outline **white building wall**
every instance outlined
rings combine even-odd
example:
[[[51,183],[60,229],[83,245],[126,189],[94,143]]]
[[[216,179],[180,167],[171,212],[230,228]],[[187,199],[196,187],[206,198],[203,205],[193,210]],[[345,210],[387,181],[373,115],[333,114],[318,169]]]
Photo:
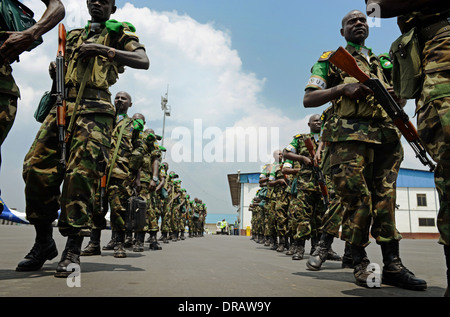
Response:
[[[400,232],[411,233],[438,233],[438,230],[436,226],[436,220],[439,207],[439,203],[436,188],[397,188],[397,201],[398,209],[396,209],[396,220],[397,228]],[[419,218],[430,218],[434,219],[434,226],[419,226]],[[426,198],[426,206],[418,206],[417,194],[424,194]]]
[[[241,221],[240,228],[242,229],[246,229],[248,225],[251,229],[251,220],[252,214],[250,210],[249,212],[249,204],[250,206],[252,200],[256,195],[256,193],[259,188],[259,184],[243,183],[241,187]]]

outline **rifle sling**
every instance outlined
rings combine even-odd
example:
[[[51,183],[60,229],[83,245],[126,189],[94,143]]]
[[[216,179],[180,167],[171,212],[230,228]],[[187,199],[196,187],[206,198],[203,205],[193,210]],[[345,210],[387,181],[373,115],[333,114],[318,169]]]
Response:
[[[124,121],[120,130],[116,145],[112,159],[110,166],[106,183],[106,188],[108,188],[109,181],[115,164],[118,152],[123,134],[126,125],[127,125]]]

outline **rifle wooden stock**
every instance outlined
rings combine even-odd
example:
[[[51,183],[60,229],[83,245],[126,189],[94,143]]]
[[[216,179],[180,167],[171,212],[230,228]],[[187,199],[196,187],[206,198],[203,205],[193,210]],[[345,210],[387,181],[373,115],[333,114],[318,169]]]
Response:
[[[304,141],[305,144],[311,157],[313,158],[313,172],[321,190],[321,191],[325,206],[328,207],[329,203],[329,200],[328,189],[326,185],[325,179],[321,170],[317,163],[314,160],[314,158],[316,154],[312,141],[310,138],[306,138]]]
[[[56,95],[57,115],[58,137],[59,144],[61,153],[60,164],[65,168],[66,160],[65,162],[66,152],[66,133],[65,129],[66,121],[66,113],[65,90],[64,84],[65,78],[65,59],[66,36],[66,32],[64,24],[60,23],[58,29],[58,47],[56,59]]]
[[[338,47],[340,48],[330,56],[329,61],[337,67],[356,79],[361,83],[370,88],[373,92],[375,98],[389,116],[410,145],[421,163],[430,168],[430,171],[434,171],[435,165],[428,157],[425,148],[421,142],[416,129],[405,112],[397,103],[378,78],[371,78],[362,71],[358,66],[354,57],[346,50],[342,47]]]

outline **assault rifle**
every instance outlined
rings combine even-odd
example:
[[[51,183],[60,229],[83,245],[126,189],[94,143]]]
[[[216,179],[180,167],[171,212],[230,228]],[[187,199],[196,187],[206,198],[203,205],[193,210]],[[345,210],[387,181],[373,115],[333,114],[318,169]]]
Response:
[[[307,148],[310,155],[313,159],[313,173],[316,179],[321,190],[321,191],[325,206],[328,208],[329,202],[328,188],[327,188],[325,179],[323,174],[320,168],[317,163],[314,159],[316,153],[311,139],[309,138],[305,138],[304,142]]]
[[[100,212],[104,212],[105,205],[105,201],[104,201],[106,193],[106,187],[107,179],[107,175],[103,175],[101,178],[100,185]]]
[[[59,145],[61,153],[60,163],[65,169],[66,162],[65,158],[66,156],[66,133],[65,129],[66,121],[66,113],[65,90],[65,59],[66,36],[66,32],[64,24],[60,23],[58,31],[58,50],[56,60],[56,96],[57,116],[58,138]]]
[[[340,47],[337,51],[331,54],[329,61],[337,67],[344,71],[372,90],[375,98],[380,104],[415,152],[416,156],[424,165],[429,167],[432,173],[435,169],[435,164],[428,158],[426,150],[420,140],[416,129],[410,120],[408,115],[404,111],[396,102],[380,81],[378,78],[371,78],[362,71],[358,66],[353,56],[342,47]]]

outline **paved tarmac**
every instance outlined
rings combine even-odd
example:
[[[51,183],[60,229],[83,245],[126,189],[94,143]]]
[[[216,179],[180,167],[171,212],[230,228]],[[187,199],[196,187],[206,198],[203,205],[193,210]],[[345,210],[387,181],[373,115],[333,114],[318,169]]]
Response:
[[[228,298],[254,298],[341,297],[442,297],[446,287],[445,275],[446,271],[442,246],[434,240],[402,240],[400,244],[401,257],[405,265],[419,277],[427,280],[428,288],[424,291],[412,291],[384,285],[379,289],[367,289],[355,285],[351,269],[342,269],[340,262],[325,262],[321,271],[310,271],[306,267],[310,245],[307,241],[305,258],[301,261],[295,261],[285,254],[274,251],[243,236],[207,235],[161,245],[163,249],[159,251],[150,251],[146,242],[144,252],[139,253],[128,251],[126,259],[115,259],[112,251],[103,251],[101,256],[81,257],[81,274],[78,280],[55,278],[53,274],[60,256],[46,263],[41,270],[34,272],[15,272],[16,264],[30,251],[34,238],[34,229],[30,226],[16,226],[0,225],[0,296],[5,297],[154,297],[193,298],[211,297]],[[373,241],[367,248],[367,252],[372,262],[381,264],[381,250]],[[61,254],[65,241],[55,229],[54,236]],[[342,255],[344,245],[342,241],[336,239],[332,249]],[[107,230],[102,234],[102,246],[109,241],[111,232]],[[86,238],[83,247],[88,243]]]

